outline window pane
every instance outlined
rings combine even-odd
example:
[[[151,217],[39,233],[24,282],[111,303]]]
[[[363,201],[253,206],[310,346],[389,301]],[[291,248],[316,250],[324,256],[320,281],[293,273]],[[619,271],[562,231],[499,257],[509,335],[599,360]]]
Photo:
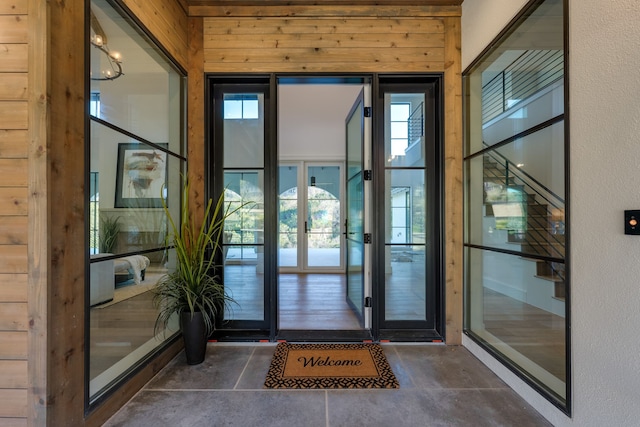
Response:
[[[278,261],[280,267],[298,267],[298,240],[297,236],[298,230],[298,190],[297,186],[298,176],[298,166],[279,166],[279,246]]]
[[[470,284],[468,300],[471,331],[495,348],[499,348],[501,352],[513,362],[528,372],[534,374],[538,381],[559,396],[565,397],[566,373],[564,296],[557,293],[557,282],[538,278],[536,272],[536,261],[518,256],[467,248],[468,280]],[[554,266],[558,269],[564,269],[564,264]]]
[[[104,0],[91,0],[91,10],[99,26],[91,26],[91,36],[95,39],[97,35],[109,43],[104,45],[112,55],[117,54],[121,55],[123,75],[113,80],[97,80],[105,77],[105,73],[117,69],[107,54],[93,45],[90,50],[91,60],[91,92],[99,97],[99,110],[96,116],[114,125],[154,142],[168,143],[173,151],[180,152],[181,140],[180,119],[183,115],[181,108],[184,79],[150,43],[124,19]]]
[[[386,245],[385,252],[385,320],[426,320],[425,252],[424,245],[414,246],[394,246]]]
[[[233,94],[223,94],[225,108],[223,125],[224,147],[224,168],[262,168],[264,164],[264,97],[263,93],[255,94]],[[237,99],[241,97],[251,99]]]
[[[238,304],[231,304],[231,309],[225,312],[225,320],[264,320],[264,213],[263,209],[264,195],[264,173],[260,171],[248,171],[225,172],[225,208],[232,211],[237,209],[225,222],[223,253],[224,261],[224,281],[225,289]]]
[[[564,122],[546,128],[480,156],[467,160],[468,192],[468,243],[536,255],[564,258],[565,230],[564,171]]]
[[[428,142],[425,138],[425,112],[424,107],[425,97],[424,93],[385,93],[384,97],[385,107],[385,158],[387,162],[386,167],[409,167],[424,166],[425,146]]]
[[[385,211],[385,243],[425,243],[425,218],[426,208],[424,196],[425,184],[425,170],[391,170],[386,172]]]

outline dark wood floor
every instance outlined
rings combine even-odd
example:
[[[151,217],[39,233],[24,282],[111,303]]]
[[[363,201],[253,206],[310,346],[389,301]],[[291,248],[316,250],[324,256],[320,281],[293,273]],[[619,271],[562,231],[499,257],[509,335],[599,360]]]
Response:
[[[565,340],[564,319],[498,293],[487,290],[485,296],[485,328],[492,334],[563,381],[566,377],[565,364]],[[361,330],[360,322],[346,302],[345,277],[340,274],[280,274],[279,279],[279,329],[304,330]],[[153,338],[156,313],[152,303],[152,292],[147,292],[102,309],[92,309],[90,316],[90,375],[92,379]],[[394,290],[398,304],[407,303],[409,316],[417,313],[411,306],[425,297],[407,288],[409,282],[400,280]],[[242,279],[245,298],[250,298],[258,309],[254,314],[261,315],[261,294],[257,295],[250,280],[259,280],[254,267],[252,273]],[[245,301],[240,301],[240,306],[246,310],[252,306]],[[251,315],[249,310],[242,313]],[[390,301],[394,295],[388,294]]]
[[[502,294],[485,288],[484,301],[484,325],[486,330],[500,340],[562,381],[566,381],[566,346],[565,319],[552,313],[540,309]]]

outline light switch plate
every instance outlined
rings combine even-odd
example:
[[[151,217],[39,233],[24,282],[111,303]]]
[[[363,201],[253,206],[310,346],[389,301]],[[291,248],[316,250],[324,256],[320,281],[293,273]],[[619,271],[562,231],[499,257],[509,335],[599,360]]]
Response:
[[[624,215],[625,213],[625,234],[630,235],[640,235],[640,210],[625,210]]]

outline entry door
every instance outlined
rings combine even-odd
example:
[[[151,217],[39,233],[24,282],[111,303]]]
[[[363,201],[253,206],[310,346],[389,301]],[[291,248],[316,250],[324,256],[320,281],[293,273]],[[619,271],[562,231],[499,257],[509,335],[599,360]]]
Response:
[[[365,217],[364,178],[364,93],[361,92],[350,111],[346,119],[346,212],[345,229],[347,253],[346,278],[347,283],[346,290],[346,298],[348,303],[352,308],[364,328],[365,314],[365,278],[364,274],[365,268],[365,226],[364,221]]]

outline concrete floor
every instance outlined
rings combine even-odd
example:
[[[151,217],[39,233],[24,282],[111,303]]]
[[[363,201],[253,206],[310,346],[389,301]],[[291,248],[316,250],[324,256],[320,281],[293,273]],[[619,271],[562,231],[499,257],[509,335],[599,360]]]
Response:
[[[241,345],[209,344],[206,361],[200,365],[188,366],[182,352],[153,379],[125,406],[108,421],[104,426],[193,426],[256,426],[321,427],[348,426],[386,427],[415,426],[550,426],[548,422],[463,347],[416,344],[383,344],[386,356],[400,384],[400,388],[393,390],[368,389],[348,390],[269,390],[262,387],[275,347],[271,344]]]

